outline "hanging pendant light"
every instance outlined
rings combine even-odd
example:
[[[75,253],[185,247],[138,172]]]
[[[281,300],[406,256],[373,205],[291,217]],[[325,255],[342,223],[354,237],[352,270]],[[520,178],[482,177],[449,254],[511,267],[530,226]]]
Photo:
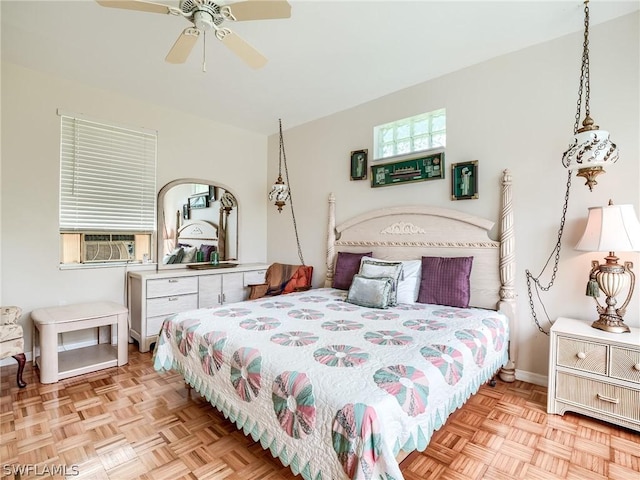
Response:
[[[285,174],[286,182],[290,185],[283,135],[281,118],[279,121],[279,139],[280,143],[279,150],[279,171],[277,180],[273,185],[269,193],[268,197],[278,208],[280,214],[287,201],[289,201],[292,219],[298,252],[298,256],[302,265],[305,265],[300,242],[294,209],[293,198],[290,187],[282,180],[282,164],[284,163]]]
[[[281,119],[279,119],[279,136],[280,140],[279,153],[279,168],[278,177],[271,189],[268,196],[269,200],[273,202],[281,214],[282,208],[286,205],[286,201],[290,198],[290,191],[288,185],[283,182],[282,175],[282,164],[284,159],[285,171],[286,175],[287,173],[286,155],[284,149],[284,144]]]
[[[569,170],[578,170],[577,176],[584,177],[590,190],[597,184],[596,177],[605,172],[603,167],[616,162],[619,157],[618,150],[615,144],[610,141],[609,132],[601,129],[594,121],[590,115],[590,89],[589,66],[589,15],[588,0],[586,0],[584,10],[585,14],[584,27],[585,25],[581,73],[578,94],[577,109],[574,127],[574,138],[569,147],[563,154],[562,163]],[[585,117],[580,128],[581,109],[583,92],[585,96]]]

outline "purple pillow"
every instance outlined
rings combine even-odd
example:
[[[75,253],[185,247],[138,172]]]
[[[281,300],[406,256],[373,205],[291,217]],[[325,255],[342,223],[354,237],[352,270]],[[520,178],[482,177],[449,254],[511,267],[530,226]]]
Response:
[[[359,272],[361,258],[365,256],[372,256],[372,252],[360,253],[338,252],[335,268],[332,288],[347,290],[350,288],[354,275]]]
[[[211,253],[212,252],[217,250],[217,247],[214,245],[201,244],[200,248],[198,249],[203,253],[203,257],[205,262],[209,262]]]
[[[469,307],[470,293],[470,275],[473,261],[473,257],[422,257],[422,271],[418,302],[465,308]]]

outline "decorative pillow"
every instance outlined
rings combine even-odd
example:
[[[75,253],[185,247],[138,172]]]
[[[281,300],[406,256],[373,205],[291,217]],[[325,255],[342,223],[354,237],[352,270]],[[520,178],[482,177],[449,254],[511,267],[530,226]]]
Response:
[[[366,256],[371,256],[373,252],[360,253],[342,252],[338,252],[335,268],[333,282],[333,288],[345,290],[349,290],[354,275],[358,273],[360,266],[361,259]]]
[[[388,308],[390,295],[393,283],[393,279],[389,277],[369,278],[359,274],[353,276],[352,282],[347,295],[346,301],[350,303],[365,307],[385,309]]]
[[[469,280],[473,261],[473,257],[422,257],[422,272],[418,302],[465,308],[469,307],[470,291],[470,284]]]
[[[163,257],[163,263],[166,264],[170,264],[181,263],[184,253],[184,251],[182,247],[177,247],[179,248],[174,249],[171,253],[167,254]]]
[[[216,251],[217,249],[216,245],[212,245],[202,244],[201,245],[199,250],[204,253],[203,254],[203,258],[205,262],[210,262],[211,252]]]
[[[422,264],[421,260],[411,260],[409,261],[402,261],[403,269],[403,273],[398,286],[397,303],[412,304],[417,301],[419,293],[421,276],[421,268]]]
[[[394,306],[398,304],[397,295],[398,286],[403,270],[403,266],[402,262],[397,262],[381,260],[369,257],[363,257],[361,261],[359,273],[361,275],[372,278],[388,277],[393,280],[392,288],[390,293],[389,306]]]
[[[181,248],[183,248],[184,252],[183,259],[182,257],[181,263],[191,263],[196,261],[196,255],[197,247],[195,246],[185,246]]]

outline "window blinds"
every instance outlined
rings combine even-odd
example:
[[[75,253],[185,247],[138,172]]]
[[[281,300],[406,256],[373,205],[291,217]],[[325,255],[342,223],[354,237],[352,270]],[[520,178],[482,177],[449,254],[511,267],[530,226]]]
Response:
[[[61,114],[60,231],[100,231],[153,232],[155,228],[156,186],[156,162],[157,132],[139,131],[96,122]]]

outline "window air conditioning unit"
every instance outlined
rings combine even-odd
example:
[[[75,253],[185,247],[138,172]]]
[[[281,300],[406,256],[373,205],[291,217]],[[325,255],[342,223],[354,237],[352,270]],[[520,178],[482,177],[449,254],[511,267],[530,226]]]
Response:
[[[135,236],[132,234],[84,234],[82,244],[82,252],[83,263],[125,262],[135,260]]]

